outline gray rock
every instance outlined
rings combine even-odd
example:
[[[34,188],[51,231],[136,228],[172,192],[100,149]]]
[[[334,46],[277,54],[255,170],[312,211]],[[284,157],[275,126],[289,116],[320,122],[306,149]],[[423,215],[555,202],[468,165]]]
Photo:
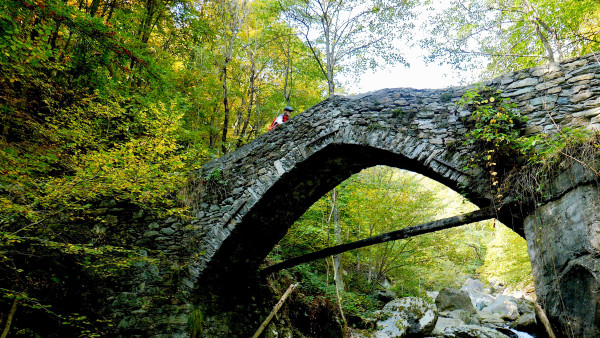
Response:
[[[443,336],[445,329],[458,326],[462,326],[466,325],[464,322],[459,319],[453,318],[442,317],[438,317],[438,319],[434,328],[434,329],[431,334],[435,336]]]
[[[517,307],[518,305],[518,310],[521,315],[528,313],[534,313],[535,315],[535,304],[533,301],[523,298],[518,298],[516,301]]]
[[[160,230],[160,233],[167,235],[169,235],[169,236],[174,234],[175,232],[175,230],[174,230],[170,227],[166,228],[164,228]]]
[[[439,293],[435,301],[436,307],[439,312],[449,312],[455,310],[464,310],[472,314],[476,314],[477,312],[472,303],[468,293],[466,291],[458,290],[450,288],[443,288]]]
[[[511,324],[510,327],[515,329],[519,331],[528,332],[534,332],[536,329],[537,324],[536,317],[534,313],[527,313],[522,315],[519,318]]]
[[[480,325],[480,319],[478,314],[476,313],[474,314],[468,311],[464,310],[454,310],[446,314],[446,317],[451,318],[458,319],[465,323],[465,324],[472,325]]]
[[[145,232],[144,232],[143,236],[146,237],[154,237],[159,235],[161,234],[157,231],[153,231],[149,230]]]
[[[496,330],[484,327],[472,325],[468,325],[464,326],[457,326],[446,328],[443,332],[444,338],[508,338],[508,336]]]
[[[493,313],[479,312],[479,317],[481,320],[481,324],[484,326],[493,328],[496,327],[502,327],[506,325],[506,324],[505,320],[501,318],[500,314],[496,313]]]
[[[481,313],[488,313],[492,314],[495,313],[499,314],[501,318],[508,320],[516,320],[519,316],[518,306],[515,301],[511,300],[512,297],[508,297],[503,295],[498,295],[495,301],[490,305],[482,310],[481,309]]]
[[[513,83],[509,85],[508,85],[507,89],[511,89],[518,88],[527,87],[535,85],[539,82],[538,81],[536,78],[526,78],[524,79]]]
[[[469,290],[471,291],[466,290],[468,293],[471,300],[471,303],[476,305],[477,309],[480,310],[492,304],[495,300],[495,298],[489,294],[476,290]]]
[[[430,304],[419,298],[408,297],[397,299],[385,305],[382,311],[391,315],[385,320],[378,322],[378,326],[383,328],[376,332],[376,337],[395,337],[418,336],[426,336],[431,333],[434,328],[438,317],[436,309]]]

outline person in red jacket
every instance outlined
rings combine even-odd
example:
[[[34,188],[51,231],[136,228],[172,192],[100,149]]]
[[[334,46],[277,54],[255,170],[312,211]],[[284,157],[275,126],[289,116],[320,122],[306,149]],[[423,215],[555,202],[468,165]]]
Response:
[[[287,106],[283,109],[283,113],[276,117],[268,129],[269,130],[270,130],[286,122],[290,119],[290,114],[293,110],[293,108],[289,106]]]

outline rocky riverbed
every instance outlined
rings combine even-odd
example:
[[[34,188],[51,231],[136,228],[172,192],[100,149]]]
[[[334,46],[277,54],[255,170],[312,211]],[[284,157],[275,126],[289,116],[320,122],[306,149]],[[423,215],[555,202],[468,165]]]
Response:
[[[377,324],[378,330],[370,334],[363,334],[362,337],[443,337],[454,338],[480,337],[491,338],[524,337],[545,337],[545,333],[535,314],[535,303],[531,300],[524,297],[517,298],[512,296],[500,293],[494,293],[478,281],[470,279],[459,289],[445,288],[437,292],[430,293],[431,298],[435,302],[413,297],[397,298],[388,302],[382,310],[377,313],[378,320]]]

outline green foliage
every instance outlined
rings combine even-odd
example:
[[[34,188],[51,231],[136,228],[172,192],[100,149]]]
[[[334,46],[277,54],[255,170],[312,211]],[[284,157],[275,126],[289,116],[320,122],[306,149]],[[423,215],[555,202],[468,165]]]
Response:
[[[496,166],[489,161],[499,160],[497,153],[503,154],[505,161],[517,154],[517,159],[521,157],[523,149],[519,140],[523,132],[522,127],[526,121],[525,117],[521,116],[516,109],[516,105],[507,98],[501,96],[501,91],[478,85],[475,89],[465,92],[457,104],[468,109],[472,112],[469,122],[472,124],[466,134],[466,144],[473,144],[480,153],[478,157],[472,159],[471,161],[478,165],[485,164],[489,166]]]
[[[432,7],[436,14],[422,28],[429,31],[421,42],[422,46],[430,50],[430,59],[446,62],[460,69],[485,68],[486,76],[496,76],[511,71],[539,65],[549,61],[556,62],[598,50],[598,19],[600,14],[598,2],[593,0],[575,1],[545,0],[513,0],[498,2],[486,0],[468,0],[464,1],[452,1],[449,6],[441,10]]]
[[[515,104],[508,99],[501,96],[501,91],[483,86],[477,86],[473,89],[466,92],[456,104],[468,108],[472,113],[468,122],[472,124],[465,136],[465,144],[473,146],[473,155],[469,160],[467,168],[484,167],[489,175],[491,184],[496,191],[496,198],[501,200],[499,173],[503,175],[503,172],[523,163],[523,159],[527,157],[532,148],[525,145],[522,141],[523,130],[521,127],[527,119],[521,116],[517,110]]]
[[[505,226],[496,226],[492,239],[485,258],[485,263],[477,270],[480,275],[488,280],[502,281],[504,285],[508,285],[514,288],[523,287],[533,284],[531,265],[528,254],[525,240],[521,237]]]
[[[118,279],[137,266],[161,264],[160,259],[146,257],[140,253],[153,251],[133,245],[132,238],[140,235],[133,225],[115,224],[107,209],[119,209],[123,214],[137,212],[155,217],[170,215],[187,218],[187,210],[178,194],[189,173],[219,154],[219,141],[215,136],[225,128],[221,108],[220,48],[224,43],[216,34],[226,28],[216,17],[218,0],[199,4],[186,0],[167,1],[87,2],[48,0],[7,0],[0,3],[0,286],[9,295],[25,295],[15,316],[15,331],[27,331],[30,336],[43,335],[47,332],[64,336],[109,336],[117,330],[90,308],[101,308],[91,296],[93,287],[84,288],[86,283],[102,288],[108,279]],[[268,1],[257,1],[251,6],[272,6],[268,12],[249,12],[232,60],[229,77],[233,83],[230,99],[234,127],[226,135],[226,149],[238,146],[260,135],[281,107],[288,104],[300,111],[321,100],[320,81],[310,61],[309,51],[291,32],[291,28],[277,20],[281,9]],[[21,324],[28,316],[41,325],[24,328]],[[79,308],[88,307],[88,311],[72,312],[74,298]],[[0,302],[2,309],[11,308],[7,298]],[[211,178],[218,183],[223,179],[215,173]],[[281,52],[290,45],[289,54]]]
[[[556,165],[566,159],[577,159],[581,163],[586,163],[590,159],[596,158],[597,136],[588,130],[581,128],[559,128],[552,134],[542,133],[524,136],[524,124],[527,118],[520,115],[515,106],[510,100],[501,96],[501,92],[484,86],[478,86],[463,95],[458,104],[473,112],[466,123],[470,130],[465,134],[464,144],[473,146],[473,152],[477,155],[472,155],[465,169],[485,168],[499,203],[510,190],[511,197],[517,199],[531,198],[541,191],[547,178],[556,171]],[[518,184],[522,191],[516,191],[514,183],[529,180],[524,184]],[[587,165],[593,168],[593,163]]]
[[[444,287],[459,287],[467,277],[476,275],[512,283],[522,282],[531,278],[526,272],[519,275],[508,269],[515,262],[528,262],[525,243],[512,240],[489,252],[490,246],[502,243],[503,238],[496,238],[493,222],[487,221],[420,236],[408,240],[385,243],[345,253],[342,258],[345,288],[341,294],[344,313],[367,317],[383,305],[374,299],[373,294],[384,280],[391,282],[393,290],[402,296],[425,296],[425,292],[438,290]],[[373,167],[365,170],[347,180],[337,187],[338,194],[337,205],[342,225],[343,241],[352,241],[441,218],[476,210],[475,206],[467,202],[458,194],[429,179],[410,173],[386,167]],[[270,254],[270,259],[279,261],[298,256],[334,245],[334,225],[328,222],[332,207],[331,197],[325,196],[314,204],[290,229],[288,233]],[[336,296],[330,258],[297,266],[291,270],[301,285],[301,289],[309,303],[312,298],[325,297],[335,304]],[[494,264],[504,267],[494,275]],[[507,266],[503,265],[502,259],[510,260]],[[497,261],[488,263],[489,258]]]
[[[194,309],[188,316],[188,328],[191,337],[197,337],[199,332],[203,331],[202,330],[204,320],[204,316],[201,310],[199,309]]]

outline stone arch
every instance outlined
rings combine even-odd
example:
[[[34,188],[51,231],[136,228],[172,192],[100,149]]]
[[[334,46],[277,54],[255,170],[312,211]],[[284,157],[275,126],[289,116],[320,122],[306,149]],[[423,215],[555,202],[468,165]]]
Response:
[[[406,88],[390,89],[349,97],[335,96],[320,103],[236,151],[206,164],[197,174],[197,182],[204,183],[216,172],[226,184],[218,195],[205,189],[206,185],[199,184],[195,195],[205,198],[196,210],[197,224],[205,229],[197,249],[203,254],[193,262],[195,274],[200,275],[212,265],[221,269],[233,262],[248,262],[248,269],[243,269],[244,263],[237,265],[231,264],[231,271],[252,270],[284,233],[288,226],[316,199],[345,178],[368,165],[385,164],[415,171],[438,181],[466,195],[471,201],[480,206],[488,205],[491,200],[489,182],[483,170],[464,171],[465,159],[475,151],[463,142],[468,127],[470,112],[456,104],[461,96],[473,86],[431,90],[418,90]],[[525,129],[527,134],[550,132],[558,126],[583,126],[594,129],[600,126],[600,91],[596,89],[600,67],[591,54],[585,57],[510,73],[483,84],[503,91],[503,95],[511,99],[528,119]],[[276,209],[274,203],[278,200],[287,203],[286,209],[294,209],[281,218],[287,224],[271,232],[266,224],[276,222],[273,218],[264,216]],[[522,214],[509,212],[501,214],[497,218],[522,235]],[[263,243],[267,247],[253,248],[250,240],[264,234]],[[292,200],[284,197],[293,190],[306,199]],[[318,178],[320,183],[310,188],[307,183]],[[337,170],[340,174],[327,176],[328,171]],[[322,168],[319,162],[330,163]]]
[[[207,266],[205,272],[208,276],[215,277],[221,274],[226,275],[229,280],[232,275],[249,274],[257,270],[258,266],[272,249],[285,235],[290,226],[317,200],[340,183],[363,169],[377,165],[384,165],[412,171],[437,180],[455,188],[457,183],[422,165],[419,161],[391,151],[385,147],[376,147],[369,145],[338,143],[332,143],[323,147],[300,163],[286,171],[262,194],[260,199],[243,215],[231,233],[224,241]]]

